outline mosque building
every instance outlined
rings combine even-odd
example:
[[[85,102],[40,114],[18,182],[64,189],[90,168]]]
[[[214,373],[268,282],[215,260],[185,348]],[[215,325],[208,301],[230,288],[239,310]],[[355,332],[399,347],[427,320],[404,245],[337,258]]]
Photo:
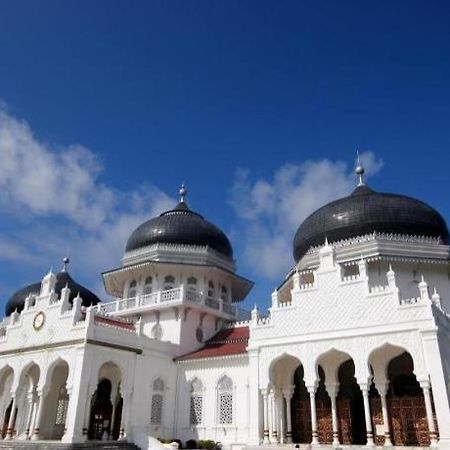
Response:
[[[41,281],[18,290],[6,303],[5,317],[0,324],[0,448],[99,448],[115,440],[120,448],[157,448],[156,438],[220,442],[224,449],[366,446],[431,447],[450,450],[450,235],[445,221],[435,209],[412,197],[376,192],[364,183],[362,166],[357,166],[358,184],[351,194],[321,207],[300,224],[293,241],[294,266],[272,295],[266,316],[255,307],[248,316],[239,307],[254,284],[237,273],[231,243],[219,228],[188,207],[184,185],[177,206],[140,225],[128,239],[120,265],[102,274],[106,292],[116,300],[104,302],[70,276],[67,258],[60,273],[49,272]]]

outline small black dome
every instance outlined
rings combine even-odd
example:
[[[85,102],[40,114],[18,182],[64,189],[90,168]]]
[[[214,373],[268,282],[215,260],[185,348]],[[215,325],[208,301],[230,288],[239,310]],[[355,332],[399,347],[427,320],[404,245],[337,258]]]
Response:
[[[72,279],[68,272],[63,270],[56,275],[57,281],[55,287],[55,292],[59,295],[61,294],[61,290],[67,285],[70,290],[70,295],[69,300],[71,304],[78,293],[82,299],[82,305],[87,307],[99,303],[100,299],[92,292]],[[8,316],[15,311],[20,312],[24,309],[25,299],[30,295],[39,295],[42,283],[38,282],[27,286],[19,290],[10,297],[5,306],[5,315]]]
[[[423,202],[406,196],[386,193],[378,193],[364,185],[360,185],[350,195],[327,204],[309,216],[300,226],[295,235],[293,246],[293,253],[296,263],[301,259],[311,246],[323,245],[326,236],[329,242],[334,242],[345,239],[375,232],[434,237],[440,237],[444,244],[448,244],[450,240],[447,226],[445,221],[437,211]]]
[[[228,258],[232,259],[233,255],[233,251],[230,243],[224,232],[214,225],[206,220],[199,214],[190,210],[185,201],[180,201],[177,206],[173,209],[163,213],[159,216],[151,219],[139,226],[131,235],[126,244],[126,251],[132,251],[149,245],[158,243],[177,244],[199,246],[207,246],[217,251]]]

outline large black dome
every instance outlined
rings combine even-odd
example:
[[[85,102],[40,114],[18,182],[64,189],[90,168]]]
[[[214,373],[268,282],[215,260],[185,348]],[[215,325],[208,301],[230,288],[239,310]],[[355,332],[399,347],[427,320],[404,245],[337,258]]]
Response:
[[[201,246],[207,246],[217,251],[232,260],[233,252],[230,242],[224,233],[218,227],[204,219],[201,215],[190,210],[183,198],[175,208],[163,213],[158,217],[153,218],[142,224],[132,233],[127,242],[126,247],[126,252],[134,250],[153,244],[159,243]]]
[[[311,246],[323,245],[326,236],[329,242],[333,242],[374,232],[389,233],[433,237],[440,237],[445,244],[449,243],[449,232],[445,221],[437,211],[428,205],[418,200],[405,196],[386,193],[378,193],[364,185],[360,185],[348,196],[325,205],[312,214],[301,224],[296,233],[293,245],[293,253],[296,263],[300,260]]]
[[[99,303],[100,299],[88,289],[74,281],[66,270],[63,270],[56,275],[57,281],[55,287],[55,292],[59,295],[61,294],[61,290],[67,285],[70,290],[70,295],[69,300],[71,304],[78,293],[82,299],[82,305],[87,307]],[[5,315],[8,316],[16,310],[20,312],[24,309],[25,299],[30,295],[39,295],[41,286],[41,282],[38,282],[27,286],[19,290],[10,297],[5,306]]]

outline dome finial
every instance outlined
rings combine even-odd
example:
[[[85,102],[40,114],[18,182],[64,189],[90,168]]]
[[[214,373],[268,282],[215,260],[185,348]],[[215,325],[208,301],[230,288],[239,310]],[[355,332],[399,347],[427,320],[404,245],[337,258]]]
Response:
[[[179,190],[180,200],[180,202],[184,203],[185,202],[185,198],[187,194],[187,189],[184,182],[183,182]]]
[[[63,265],[62,272],[67,272],[68,265],[70,261],[71,260],[67,257],[64,257],[63,260]]]
[[[363,176],[365,172],[365,170],[360,159],[359,151],[357,149],[357,159],[356,163],[355,172],[358,177],[358,186],[364,186],[365,184]]]

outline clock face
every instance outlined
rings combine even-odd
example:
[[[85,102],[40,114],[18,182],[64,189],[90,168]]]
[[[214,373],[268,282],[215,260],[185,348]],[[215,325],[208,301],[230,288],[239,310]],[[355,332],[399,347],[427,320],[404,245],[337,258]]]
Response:
[[[45,316],[44,312],[40,311],[42,312],[38,312],[34,318],[33,322],[33,326],[35,330],[37,330],[41,329],[44,324],[45,320]]]

